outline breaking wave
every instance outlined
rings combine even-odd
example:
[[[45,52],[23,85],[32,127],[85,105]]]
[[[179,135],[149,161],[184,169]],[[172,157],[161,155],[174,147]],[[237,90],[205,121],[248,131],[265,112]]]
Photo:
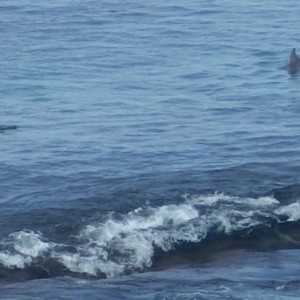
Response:
[[[180,254],[188,244],[189,251],[197,251],[206,248],[207,252],[211,251],[208,240],[218,244],[221,252],[223,248],[221,241],[228,238],[230,247],[243,248],[247,243],[254,247],[263,247],[266,240],[271,238],[279,243],[274,246],[282,246],[283,240],[290,245],[297,245],[297,236],[286,236],[290,223],[299,228],[298,222],[300,218],[300,205],[297,201],[286,205],[282,204],[272,196],[256,198],[239,198],[216,193],[211,195],[184,195],[182,204],[173,204],[156,207],[147,206],[138,208],[126,214],[110,213],[104,221],[91,223],[83,227],[76,235],[66,237],[66,243],[59,243],[49,239],[40,232],[25,230],[15,232],[0,240],[0,272],[8,274],[13,271],[27,273],[27,278],[61,276],[65,275],[86,276],[98,278],[117,276],[146,270],[156,265],[161,255],[167,258],[169,253]]]

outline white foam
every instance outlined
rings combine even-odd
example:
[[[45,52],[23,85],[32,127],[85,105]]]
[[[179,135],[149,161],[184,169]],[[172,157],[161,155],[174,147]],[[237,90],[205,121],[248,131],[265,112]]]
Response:
[[[100,259],[96,256],[84,256],[80,252],[75,254],[67,253],[53,253],[53,257],[55,258],[67,267],[70,271],[74,272],[85,273],[92,275],[97,276],[99,271],[103,273],[108,277],[116,276],[124,272],[124,266],[115,263],[111,261],[104,261]]]
[[[198,210],[186,204],[181,205],[168,205],[156,208],[138,209],[129,213],[121,220],[109,219],[104,223],[89,225],[80,232],[77,239],[89,240],[88,244],[85,248],[85,253],[93,257],[97,254],[103,260],[101,264],[95,265],[97,267],[92,270],[85,269],[85,271],[93,274],[98,271],[105,272],[109,277],[108,271],[114,274],[121,271],[126,267],[126,269],[141,269],[151,266],[154,249],[153,244],[160,246],[165,250],[170,249],[174,243],[179,240],[185,240],[196,239],[191,237],[193,231],[190,225],[189,229],[181,228],[175,228],[181,224],[185,224],[199,216]],[[113,266],[114,272],[110,271],[111,265],[107,267],[108,260],[111,254],[119,267]],[[74,266],[70,266],[73,262],[68,264],[69,269],[74,269]],[[61,260],[65,265],[67,260]]]
[[[175,226],[182,223],[185,223],[190,220],[197,218],[199,215],[197,210],[188,205],[171,205],[167,206],[163,206],[158,208],[149,208],[145,216],[135,213],[137,211],[129,213],[122,221],[116,221],[112,219],[109,220],[103,224],[99,224],[89,225],[81,231],[79,238],[87,238],[98,245],[103,246],[110,242],[119,243],[127,242],[127,245],[131,245],[136,241],[140,245],[142,241],[150,243],[153,241],[151,237],[154,233],[155,229],[165,226]]]
[[[51,248],[51,244],[41,241],[42,236],[38,234],[31,231],[19,231],[21,232],[16,232],[11,234],[10,237],[13,238],[14,242],[14,249],[21,254],[32,257],[38,257],[42,253],[47,251]]]
[[[215,194],[207,195],[191,195],[187,194],[183,195],[183,198],[189,203],[193,205],[215,206],[217,203],[238,204],[243,204],[254,207],[262,207],[267,206],[278,205],[279,203],[275,198],[266,196],[267,197],[251,198],[247,197],[243,198],[234,196],[229,196],[222,193],[213,193]]]
[[[227,234],[229,234],[236,230],[240,230],[252,227],[257,225],[260,223],[256,219],[257,216],[260,216],[260,211],[249,211],[229,210],[223,210],[225,211],[218,214],[216,214],[216,218],[218,218],[220,222],[220,229],[218,230],[222,230]]]
[[[7,251],[3,252],[0,252],[0,263],[6,267],[9,268],[15,268],[15,267],[19,268],[23,268],[27,265],[31,264],[32,260],[32,258],[27,256],[25,257],[19,254],[12,254]]]
[[[297,202],[291,204],[290,205],[278,207],[275,211],[276,214],[281,215],[286,215],[289,217],[288,221],[298,221],[300,218],[300,204]]]
[[[2,247],[8,246],[10,249],[12,245],[13,251],[8,251],[8,250],[0,252],[0,263],[5,266],[9,268],[13,268],[15,267],[20,268],[24,268],[28,265],[32,264],[33,260],[38,257],[52,248],[52,243],[43,242],[41,235],[31,231],[27,231],[23,231],[15,232],[9,235],[7,239],[1,242]]]

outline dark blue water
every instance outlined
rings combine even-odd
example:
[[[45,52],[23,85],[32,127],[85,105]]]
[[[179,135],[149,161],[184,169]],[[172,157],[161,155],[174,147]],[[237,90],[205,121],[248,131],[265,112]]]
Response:
[[[17,125],[17,129],[0,130],[0,299],[192,299],[289,299],[298,297],[300,261],[300,196],[299,173],[300,169],[299,76],[289,76],[285,68],[292,47],[299,48],[298,31],[300,3],[296,1],[286,3],[256,1],[249,3],[237,1],[177,1],[141,3],[137,1],[65,1],[58,3],[13,0],[0,4],[0,60],[1,126]]]

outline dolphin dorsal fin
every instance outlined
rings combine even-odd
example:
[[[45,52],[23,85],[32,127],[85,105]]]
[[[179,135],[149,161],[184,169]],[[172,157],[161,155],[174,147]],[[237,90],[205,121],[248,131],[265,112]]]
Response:
[[[290,64],[293,63],[294,63],[300,60],[296,53],[296,49],[294,48],[293,48],[290,55]]]

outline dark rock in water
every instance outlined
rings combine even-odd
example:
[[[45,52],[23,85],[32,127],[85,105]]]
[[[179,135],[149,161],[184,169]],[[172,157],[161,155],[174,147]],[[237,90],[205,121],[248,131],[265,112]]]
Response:
[[[295,184],[293,185],[278,189],[275,189],[272,191],[275,199],[279,201],[281,204],[286,205],[295,202],[300,199],[300,184]]]
[[[17,129],[17,126],[15,125],[8,126],[2,125],[0,125],[0,131],[9,130],[13,130]]]

